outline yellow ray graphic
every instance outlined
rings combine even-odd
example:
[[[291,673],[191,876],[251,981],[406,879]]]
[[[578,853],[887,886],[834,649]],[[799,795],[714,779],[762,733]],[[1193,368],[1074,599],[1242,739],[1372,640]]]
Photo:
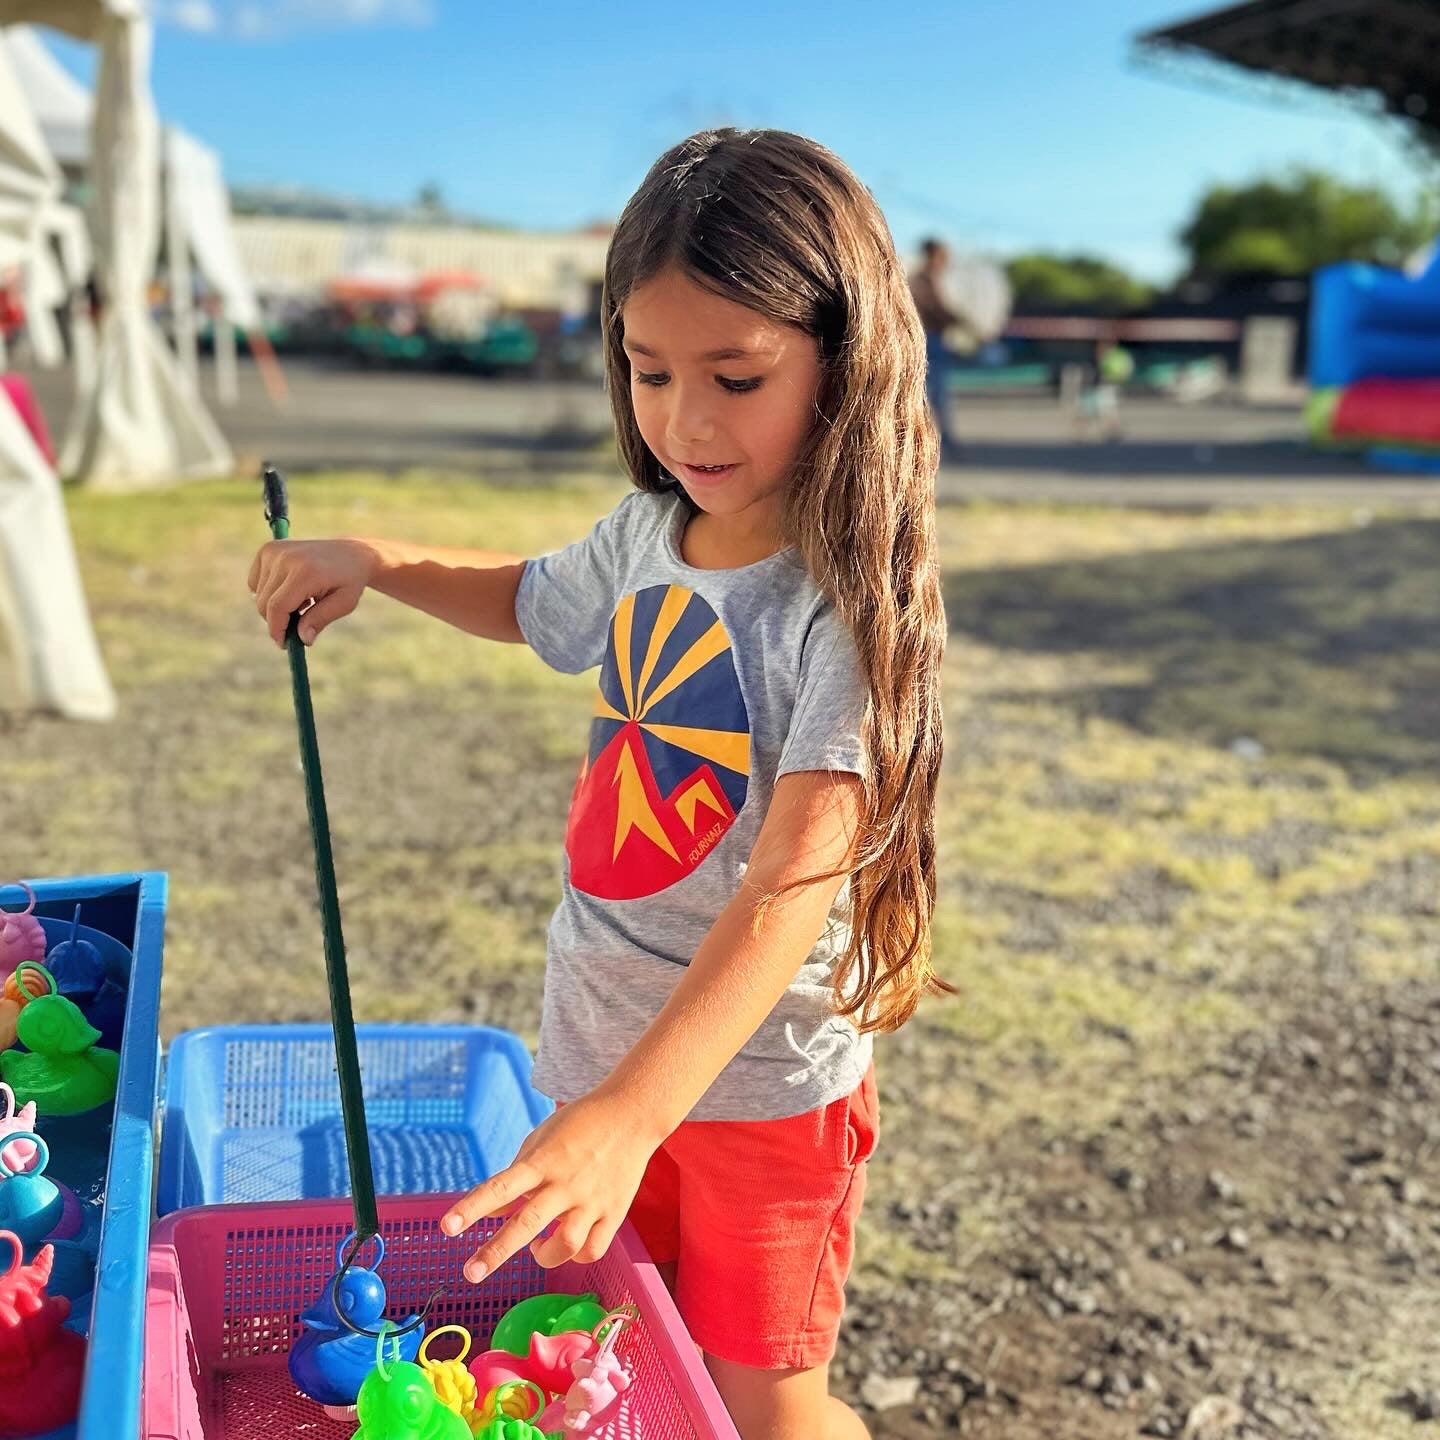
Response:
[[[638,686],[638,692],[643,704],[647,687],[664,646],[689,603],[692,593],[683,587],[671,585],[668,589],[652,631]]]
[[[593,713],[595,717],[605,718],[625,722],[628,718],[615,709],[601,690],[597,690],[596,701]]]
[[[677,688],[712,659],[729,648],[729,639],[722,624],[718,620],[691,647],[680,659],[667,677],[646,697],[644,707],[639,713],[640,719],[656,704]]]
[[[631,672],[631,636],[633,620],[635,595],[632,593],[624,597],[616,610],[614,618],[614,650],[620,682],[628,716],[632,717],[636,714]]]
[[[735,732],[648,723],[642,723],[642,728],[662,740],[748,777],[750,760],[750,735],[746,732]]]
[[[692,834],[696,831],[696,812],[698,804],[702,803],[723,819],[726,811],[716,798],[707,781],[702,778],[679,796],[676,801],[676,808]]]
[[[612,864],[618,856],[625,840],[632,829],[637,828],[675,861],[679,858],[649,804],[629,740],[624,742],[612,785],[619,785],[619,797]]]

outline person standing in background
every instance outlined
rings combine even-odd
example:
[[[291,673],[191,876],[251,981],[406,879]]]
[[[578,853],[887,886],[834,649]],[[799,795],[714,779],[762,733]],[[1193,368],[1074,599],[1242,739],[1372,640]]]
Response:
[[[939,239],[927,238],[921,243],[921,263],[910,279],[910,288],[925,333],[927,361],[926,395],[940,436],[942,464],[959,459],[961,448],[950,426],[948,415],[948,387],[952,357],[945,338],[945,331],[964,324],[964,318],[950,306],[944,294],[942,276],[950,262],[949,248]]]
[[[1076,433],[1082,439],[1096,432],[1105,442],[1118,442],[1122,437],[1119,403],[1121,390],[1134,374],[1135,362],[1132,354],[1113,341],[1103,340],[1097,345],[1097,357],[1087,368],[1087,379],[1076,400]]]

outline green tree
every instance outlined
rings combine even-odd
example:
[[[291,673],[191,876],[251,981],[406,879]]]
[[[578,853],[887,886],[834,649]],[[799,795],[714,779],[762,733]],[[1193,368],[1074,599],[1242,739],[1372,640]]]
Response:
[[[1078,307],[1117,310],[1136,308],[1147,303],[1153,293],[1150,287],[1110,262],[1097,257],[1082,254],[1066,256],[1045,252],[1034,252],[1016,256],[1007,262],[1006,268],[1016,303],[1028,306]]]
[[[442,186],[437,182],[432,180],[426,182],[419,187],[415,199],[415,208],[425,216],[438,219],[448,216],[449,212]]]
[[[1343,260],[1363,260],[1398,265],[1432,236],[1438,222],[1433,198],[1424,197],[1408,210],[1378,187],[1352,185],[1319,171],[1301,169],[1281,178],[1264,178],[1242,186],[1216,185],[1205,192],[1179,238],[1189,253],[1191,273],[1212,276],[1241,273],[1303,275],[1320,266]]]

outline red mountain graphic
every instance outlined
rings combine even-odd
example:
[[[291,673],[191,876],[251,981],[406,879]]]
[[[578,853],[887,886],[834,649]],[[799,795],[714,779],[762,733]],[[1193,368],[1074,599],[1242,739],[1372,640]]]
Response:
[[[708,762],[702,762],[667,796],[660,795],[637,722],[631,721],[622,728],[589,769],[582,768],[573,795],[566,841],[572,883],[583,892],[605,899],[633,899],[659,892],[692,872],[735,821],[735,813]]]

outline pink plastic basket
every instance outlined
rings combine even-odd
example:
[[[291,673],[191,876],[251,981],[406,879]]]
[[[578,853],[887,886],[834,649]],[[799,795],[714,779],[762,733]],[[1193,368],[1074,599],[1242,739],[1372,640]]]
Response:
[[[298,1330],[296,1315],[315,1300],[333,1270],[337,1248],[351,1230],[351,1209],[346,1200],[309,1200],[196,1208],[175,1213],[156,1223],[150,1244],[141,1437],[147,1440],[347,1440],[355,1427],[328,1420],[318,1405],[295,1392],[285,1359]],[[636,1375],[620,1412],[599,1434],[603,1440],[739,1440],[731,1421],[662,1282],[628,1225],[600,1262],[543,1270],[524,1250],[477,1288],[463,1279],[460,1267],[475,1247],[476,1231],[458,1239],[444,1236],[437,1225],[450,1199],[433,1195],[379,1200],[386,1256],[382,1271],[392,1316],[418,1313],[431,1291],[443,1284],[447,1291],[432,1313],[430,1327],[456,1322],[470,1330],[480,1351],[503,1312],[520,1299],[547,1289],[576,1293],[594,1289],[609,1307],[634,1303],[641,1320],[624,1331],[618,1350]]]

